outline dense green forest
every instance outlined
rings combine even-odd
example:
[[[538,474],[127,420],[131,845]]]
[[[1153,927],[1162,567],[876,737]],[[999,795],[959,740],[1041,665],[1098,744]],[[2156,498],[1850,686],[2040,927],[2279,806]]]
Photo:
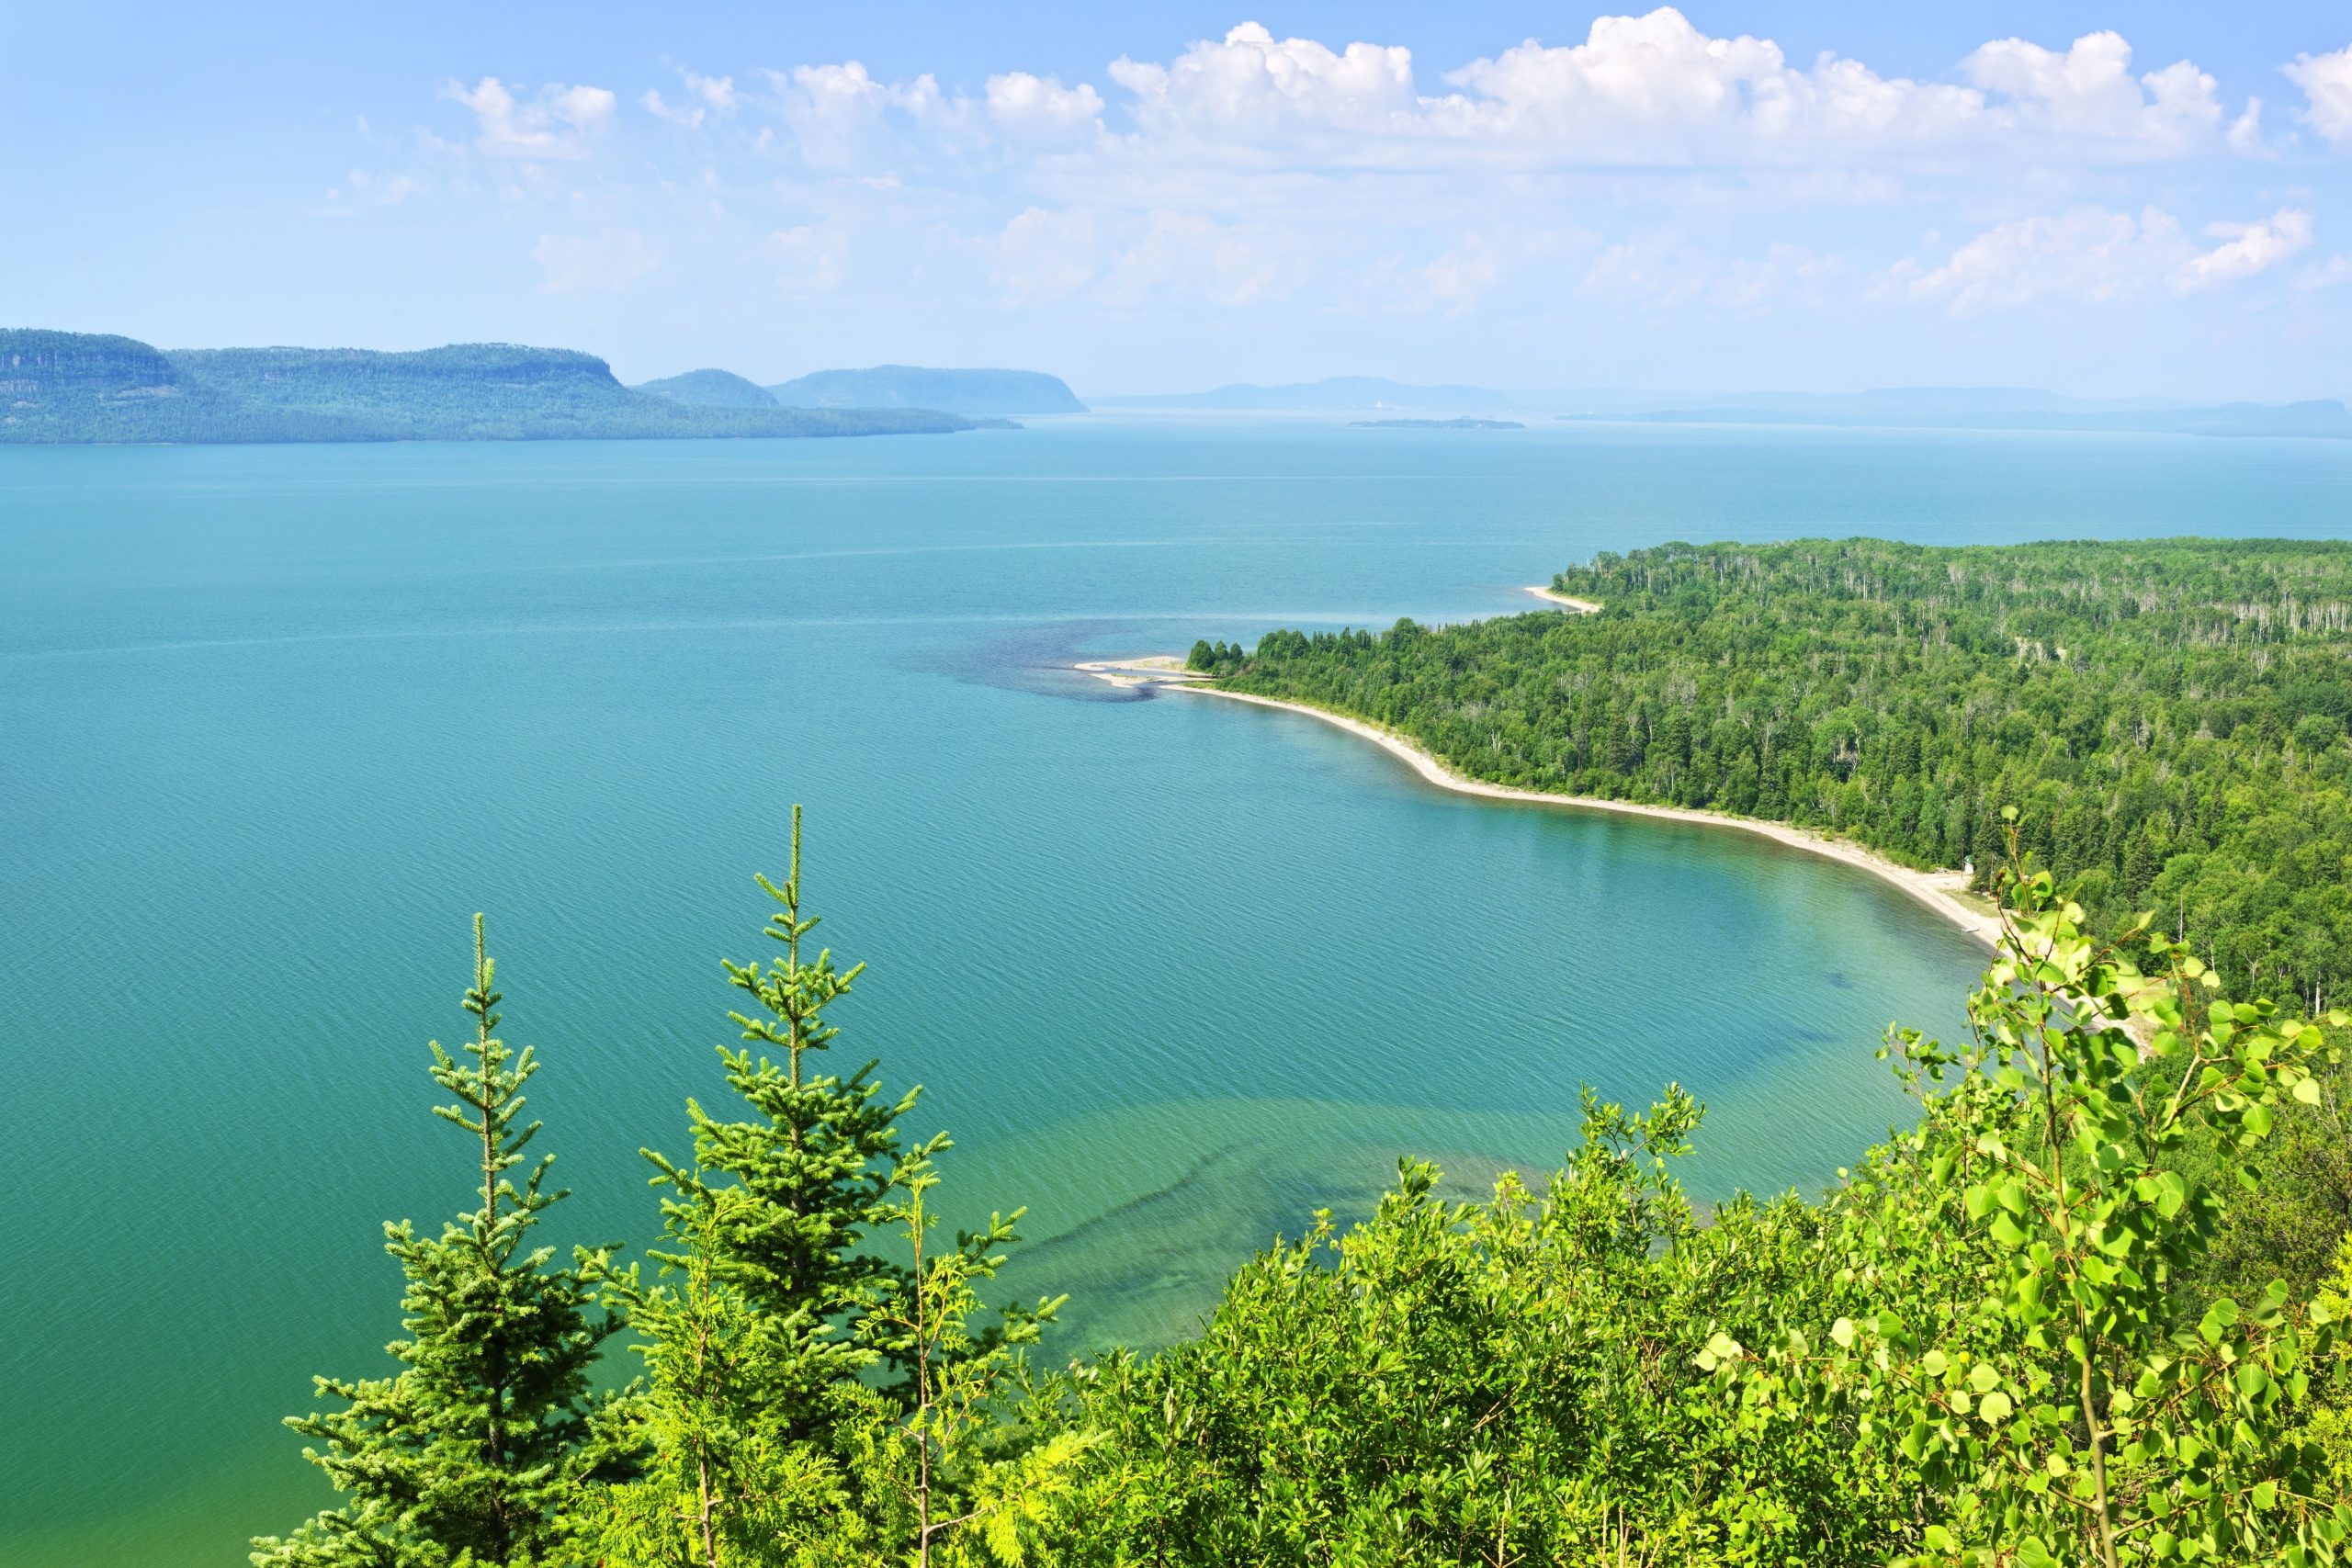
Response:
[[[1507,1173],[1483,1202],[1441,1201],[1435,1168],[1408,1159],[1367,1220],[1347,1227],[1320,1213],[1238,1271],[1198,1334],[1168,1348],[1049,1364],[1038,1337],[1068,1303],[993,1301],[1020,1210],[949,1237],[938,1221],[945,1136],[910,1136],[919,1094],[886,1092],[876,1063],[842,1072],[831,1010],[863,976],[818,947],[804,897],[797,813],[790,871],[769,894],[768,958],[725,964],[743,1045],[720,1048],[716,1100],[685,1107],[686,1156],[647,1152],[662,1239],[640,1259],[542,1242],[562,1202],[522,1108],[539,1055],[509,1047],[479,917],[462,1048],[429,1047],[455,1190],[471,1182],[474,1205],[433,1235],[388,1224],[406,1325],[377,1377],[319,1379],[316,1411],[290,1421],[342,1495],[336,1506],[254,1550],[260,1568],[956,1564],[1856,1565],[2324,1564],[2352,1552],[2352,1250],[2337,1216],[2309,1281],[2286,1281],[2256,1248],[2215,1269],[2233,1226],[2301,1203],[2301,1168],[2278,1154],[2290,1122],[2341,1135],[2345,1076],[2321,1026],[2224,997],[2215,972],[2158,931],[2109,946],[2012,840],[1997,886],[2007,931],[1956,1044],[1894,1030],[1882,1051],[1917,1099],[1917,1116],[1816,1198],[1739,1196],[1702,1217],[1673,1172],[1703,1128],[1704,1109],[1673,1084],[1639,1112],[1587,1097],[1582,1139],[1548,1179]],[[629,1363],[622,1378],[591,1376],[599,1351]]]
[[[1993,867],[2006,807],[2018,807],[2026,845],[2081,901],[2096,931],[2119,933],[2135,911],[2154,910],[2159,930],[2211,956],[2233,986],[2319,1009],[2352,970],[2352,545],[2190,540],[1934,547],[1859,539],[1757,546],[1676,544],[1597,559],[1556,577],[1558,592],[1601,604],[1597,615],[1542,613],[1435,628],[1402,622],[1385,633],[1269,633],[1253,650],[1203,643],[1192,661],[1238,690],[1331,707],[1395,728],[1474,777],[1540,790],[1724,810],[1840,832],[1909,865]]]
[[[958,414],[918,408],[806,408],[695,406],[618,384],[603,360],[585,354],[501,344],[461,344],[409,353],[291,348],[248,348],[163,352],[127,338],[39,331],[0,331],[0,443],[202,443],[442,440],[620,439],[942,434],[978,428],[983,423]]]

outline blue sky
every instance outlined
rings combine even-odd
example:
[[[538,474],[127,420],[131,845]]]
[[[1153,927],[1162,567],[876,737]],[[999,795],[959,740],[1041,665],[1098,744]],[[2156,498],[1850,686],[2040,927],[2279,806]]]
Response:
[[[694,6],[40,6],[0,0],[2,323],[124,332],[170,347],[268,342],[397,347],[491,338],[585,347],[633,379],[716,364],[763,379],[879,360],[1046,367],[1096,394],[1356,373],[1516,386],[1841,389],[1895,383],[2040,385],[2094,395],[2278,398],[2352,393],[2352,7],[2338,5],[1692,5],[1645,13],[1556,5]]]

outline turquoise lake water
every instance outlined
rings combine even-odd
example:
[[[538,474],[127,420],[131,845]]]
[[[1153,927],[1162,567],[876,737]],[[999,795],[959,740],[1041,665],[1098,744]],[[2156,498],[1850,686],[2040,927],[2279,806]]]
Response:
[[[310,1407],[312,1371],[368,1372],[397,1326],[397,1271],[379,1248],[382,1218],[455,1212],[469,1180],[462,1135],[431,1117],[424,1040],[460,1035],[470,912],[488,911],[511,1040],[541,1047],[534,1102],[574,1199],[556,1212],[556,1240],[643,1239],[652,1213],[638,1147],[684,1148],[683,1099],[721,1093],[711,1046],[732,1038],[719,957],[760,953],[758,870],[781,871],[790,803],[808,807],[810,899],[836,952],[872,965],[839,1014],[843,1054],[928,1089],[914,1127],[953,1129],[952,1196],[1032,1213],[1018,1288],[1071,1293],[1062,1349],[1181,1333],[1232,1265],[1320,1205],[1359,1208],[1408,1150],[1476,1185],[1506,1164],[1549,1169],[1575,1134],[1579,1083],[1634,1100],[1676,1077],[1709,1102],[1692,1186],[1819,1187],[1904,1111],[1872,1049],[1891,1019],[1953,1032],[1980,954],[1958,931],[1859,872],[1736,833],[1472,801],[1429,789],[1376,750],[1307,718],[1193,698],[1133,696],[1067,672],[1073,660],[1311,626],[1522,612],[1521,586],[1595,552],[1664,541],[1870,533],[1938,543],[2173,534],[2345,536],[2352,444],[1567,426],[1443,434],[1173,418],[1050,422],[1016,434],[821,442],[0,451],[0,1048],[8,1069],[0,1238],[14,1272],[0,1341],[0,1559],[15,1566],[241,1563],[246,1535],[288,1528],[322,1498],[279,1416]]]

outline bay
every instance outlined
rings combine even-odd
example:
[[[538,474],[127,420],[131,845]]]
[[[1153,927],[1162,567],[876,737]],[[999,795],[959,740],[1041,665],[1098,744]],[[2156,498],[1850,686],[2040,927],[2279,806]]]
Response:
[[[1697,1191],[1821,1186],[1904,1111],[1872,1050],[1890,1020],[1954,1033],[1980,953],[1927,912],[1852,869],[1723,831],[1476,802],[1431,791],[1373,748],[1306,718],[1193,698],[1126,694],[1069,672],[1072,660],[1308,627],[1523,612],[1521,588],[1571,560],[1666,540],[1868,534],[1939,543],[2178,534],[2342,536],[2352,451],[2318,442],[1546,425],[1498,433],[1350,430],[1332,421],[1088,417],[950,439],[0,451],[0,1059],[7,1069],[0,1239],[14,1273],[0,1338],[0,1558],[13,1564],[241,1562],[246,1535],[287,1529],[322,1498],[279,1416],[311,1408],[310,1374],[368,1372],[397,1327],[397,1273],[379,1247],[385,1217],[435,1224],[465,1201],[463,1140],[431,1116],[424,1041],[459,1036],[469,913],[487,910],[512,1040],[541,1047],[534,1104],[574,1198],[557,1212],[557,1240],[642,1242],[652,1213],[639,1146],[683,1150],[683,1100],[722,1093],[711,1047],[732,1037],[719,959],[760,953],[758,870],[781,871],[790,804],[808,807],[810,898],[837,953],[873,965],[840,1013],[842,1055],[927,1089],[913,1129],[951,1128],[950,1193],[968,1211],[1030,1205],[1017,1288],[1072,1294],[1056,1354],[1182,1333],[1234,1264],[1324,1204],[1358,1213],[1404,1152],[1438,1158],[1466,1190],[1508,1166],[1547,1170],[1576,1135],[1580,1085],[1634,1101],[1679,1078],[1712,1107],[1688,1175]]]

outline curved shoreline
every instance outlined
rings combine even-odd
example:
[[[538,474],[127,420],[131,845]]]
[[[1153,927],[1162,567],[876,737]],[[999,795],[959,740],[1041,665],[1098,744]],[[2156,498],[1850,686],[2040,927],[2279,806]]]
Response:
[[[1374,743],[1412,768],[1425,782],[1453,792],[1490,799],[1578,810],[1600,811],[1741,830],[1856,867],[1901,890],[1987,947],[1997,944],[2001,926],[1993,915],[1973,908],[1953,896],[1967,885],[1962,872],[1917,872],[1853,843],[1792,825],[1697,809],[1543,792],[1491,784],[1459,773],[1417,742],[1376,725],[1312,705],[1221,689],[1199,676],[1169,678],[1182,662],[1165,655],[1148,661],[1102,661],[1078,667],[1089,674],[1124,685],[1146,684],[1200,694],[1308,716]]]

